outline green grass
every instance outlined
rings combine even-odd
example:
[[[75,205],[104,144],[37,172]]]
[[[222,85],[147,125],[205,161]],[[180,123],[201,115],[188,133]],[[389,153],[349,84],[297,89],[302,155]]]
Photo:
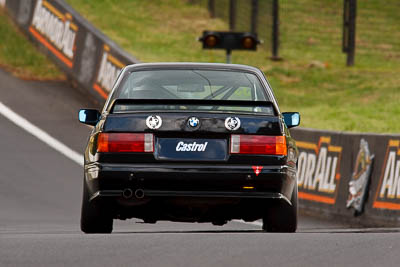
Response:
[[[342,1],[327,0],[323,1],[298,0],[296,1],[282,1],[282,34],[282,55],[286,60],[278,65],[274,63],[274,68],[269,73],[278,89],[278,98],[285,108],[295,107],[303,114],[303,126],[337,130],[400,133],[400,126],[395,122],[399,116],[400,90],[400,6],[397,0],[386,0],[384,5],[379,0],[358,1],[356,66],[349,68],[344,66],[346,58],[341,52]],[[324,62],[328,67],[324,69],[309,68],[309,64],[313,61]]]
[[[31,43],[28,40],[13,23],[2,8],[0,6],[0,66],[20,78],[26,79],[43,80],[57,80],[64,79],[64,74],[61,73],[53,63],[37,50],[37,48]]]

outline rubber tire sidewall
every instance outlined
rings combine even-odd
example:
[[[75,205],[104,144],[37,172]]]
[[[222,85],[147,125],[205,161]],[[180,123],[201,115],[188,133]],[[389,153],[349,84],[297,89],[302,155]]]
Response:
[[[90,196],[88,188],[86,183],[84,180],[83,185],[83,192],[81,212],[81,219],[80,224],[81,230],[85,233],[111,233],[113,229],[113,219],[108,210],[101,202],[97,201],[90,201]]]
[[[295,232],[297,228],[298,216],[298,189],[297,182],[293,190],[291,200],[292,206],[287,203],[280,202],[279,204],[274,203],[273,205],[269,206],[266,213],[263,218],[263,230],[270,232],[283,232],[288,233]]]

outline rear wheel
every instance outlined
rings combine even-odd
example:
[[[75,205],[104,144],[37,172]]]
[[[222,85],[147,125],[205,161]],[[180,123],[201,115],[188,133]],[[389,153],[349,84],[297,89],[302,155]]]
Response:
[[[292,194],[291,200],[292,206],[287,203],[279,203],[279,205],[274,205],[268,208],[266,213],[263,218],[263,230],[269,232],[295,232],[297,228],[297,214],[298,206],[297,208],[298,198],[298,189],[296,184]]]
[[[108,208],[104,206],[101,202],[91,201],[89,199],[89,193],[86,182],[84,180],[83,191],[83,195],[81,213],[81,230],[85,233],[111,233],[113,228],[113,218],[110,213]]]

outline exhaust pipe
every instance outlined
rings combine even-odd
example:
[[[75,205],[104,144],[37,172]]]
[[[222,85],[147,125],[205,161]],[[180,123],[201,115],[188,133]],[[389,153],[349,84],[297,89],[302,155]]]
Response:
[[[133,191],[131,189],[127,188],[123,190],[122,196],[126,199],[130,199],[133,195]]]
[[[144,194],[145,196],[144,191],[143,189],[137,189],[135,192],[135,196],[137,199],[141,199],[144,198]]]

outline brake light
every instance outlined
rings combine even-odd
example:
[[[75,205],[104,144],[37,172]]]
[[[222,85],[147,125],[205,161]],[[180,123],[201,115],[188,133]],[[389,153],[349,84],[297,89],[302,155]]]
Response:
[[[153,134],[149,133],[143,134],[145,133],[100,133],[98,137],[97,146],[97,151],[100,152],[154,152],[154,141]]]
[[[250,135],[231,135],[231,145],[230,152],[233,154],[252,154],[275,155],[287,155],[287,151],[286,140],[285,136],[272,136]]]

